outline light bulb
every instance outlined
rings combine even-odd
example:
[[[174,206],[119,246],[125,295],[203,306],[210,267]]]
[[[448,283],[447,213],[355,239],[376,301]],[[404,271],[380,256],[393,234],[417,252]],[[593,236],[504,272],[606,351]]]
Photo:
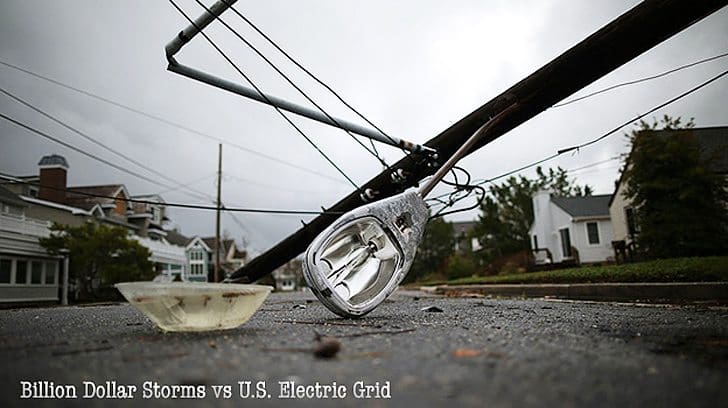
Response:
[[[360,316],[372,310],[390,294],[404,278],[410,267],[423,232],[428,213],[425,203],[416,192],[411,191],[358,208],[346,214],[319,235],[308,248],[303,265],[304,275],[313,292],[329,309],[342,316]]]

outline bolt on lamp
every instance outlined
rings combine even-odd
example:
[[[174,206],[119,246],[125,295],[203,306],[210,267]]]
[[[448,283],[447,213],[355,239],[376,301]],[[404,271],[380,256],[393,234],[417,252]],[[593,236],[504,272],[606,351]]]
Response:
[[[489,129],[517,105],[513,104],[483,125],[468,139],[419,191],[412,189],[391,197],[359,207],[345,214],[318,235],[308,247],[303,262],[303,274],[309,286],[317,297],[328,309],[343,317],[355,317],[364,315],[378,306],[394,291],[410,269],[429,217],[429,211],[424,199],[447,173]]]

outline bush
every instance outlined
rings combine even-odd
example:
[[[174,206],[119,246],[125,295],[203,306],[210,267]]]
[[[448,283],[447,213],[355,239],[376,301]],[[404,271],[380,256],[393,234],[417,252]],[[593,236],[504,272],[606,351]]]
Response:
[[[453,279],[470,277],[476,274],[478,269],[477,263],[475,261],[472,256],[453,255],[448,258],[447,274],[448,278]]]

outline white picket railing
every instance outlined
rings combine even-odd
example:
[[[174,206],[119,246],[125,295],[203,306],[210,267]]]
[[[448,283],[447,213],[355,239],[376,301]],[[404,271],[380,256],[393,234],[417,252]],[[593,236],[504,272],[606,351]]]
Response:
[[[18,215],[6,213],[0,213],[0,231],[5,231],[37,237],[48,237],[50,234],[50,222],[27,217],[24,215]]]

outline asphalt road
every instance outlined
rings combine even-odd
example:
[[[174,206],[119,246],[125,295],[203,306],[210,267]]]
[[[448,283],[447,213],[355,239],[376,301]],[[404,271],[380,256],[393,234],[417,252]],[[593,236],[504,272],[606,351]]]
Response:
[[[140,313],[127,304],[0,310],[1,405],[12,406],[142,404],[171,406],[183,403],[199,405],[272,406],[391,406],[475,406],[479,407],[564,406],[646,407],[728,406],[728,308],[688,306],[645,306],[599,303],[428,297],[420,293],[398,293],[365,318],[355,320],[338,318],[307,294],[272,294],[251,321],[232,331],[200,333],[162,333]],[[35,381],[46,381],[76,389],[78,399],[21,400],[25,386],[30,394]],[[99,385],[116,380],[116,394],[134,385],[133,400],[83,399],[87,386],[84,380]],[[314,340],[315,333],[338,337],[342,348],[332,359],[316,358],[310,350],[320,344]],[[287,384],[293,383],[303,395],[300,399],[281,399]],[[204,400],[164,399],[172,394],[199,397],[204,393]],[[326,389],[329,399],[306,398],[318,390],[320,396]],[[423,311],[433,305],[443,312]],[[250,398],[248,394],[245,381],[250,381]]]

